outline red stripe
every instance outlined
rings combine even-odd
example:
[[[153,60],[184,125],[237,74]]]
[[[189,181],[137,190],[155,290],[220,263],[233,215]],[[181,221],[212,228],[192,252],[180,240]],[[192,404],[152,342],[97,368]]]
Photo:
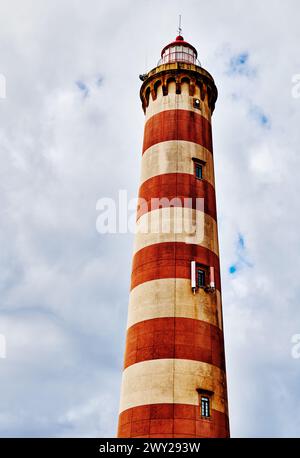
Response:
[[[173,140],[182,140],[196,143],[206,148],[210,151],[213,152],[212,141],[212,134],[210,122],[200,114],[196,113],[193,111],[175,109],[177,110],[166,110],[154,115],[146,122],[144,132],[143,152],[153,145],[161,142]]]
[[[205,180],[197,180],[192,174],[176,173],[169,173],[155,176],[147,180],[140,186],[139,197],[141,199],[137,213],[137,219],[148,211],[154,210],[155,208],[168,207],[170,206],[167,202],[159,206],[151,199],[167,199],[171,202],[171,206],[185,206],[196,209],[196,199],[204,199],[204,212],[206,213],[216,220],[217,219],[216,210],[216,200],[214,187],[210,183]],[[191,199],[191,202],[184,202],[184,199]]]
[[[229,423],[227,414],[212,409],[210,420],[201,419],[200,412],[200,407],[186,404],[151,404],[136,407],[125,410],[119,415],[118,437],[147,437],[152,438],[157,437],[164,438],[181,437],[204,438],[229,438]]]
[[[220,269],[218,256],[210,250],[201,246],[193,244],[188,244],[181,242],[165,242],[151,245],[142,249],[135,253],[133,260],[131,283],[131,289],[145,282],[163,278],[182,278],[189,279],[191,276],[191,261],[193,260],[208,267],[214,267],[215,275],[215,284],[217,289],[221,291]]]
[[[157,359],[179,359],[194,360],[214,365],[225,371],[225,361],[223,337],[222,331],[218,327],[204,321],[187,318],[163,317],[165,318],[157,318],[140,322],[130,327],[127,332],[125,356],[124,368],[139,362]]]

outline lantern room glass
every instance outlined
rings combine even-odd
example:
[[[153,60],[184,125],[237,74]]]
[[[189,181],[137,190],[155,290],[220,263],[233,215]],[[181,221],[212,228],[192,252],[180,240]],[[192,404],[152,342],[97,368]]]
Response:
[[[200,66],[200,62],[198,61],[195,53],[192,49],[187,46],[181,45],[175,45],[167,48],[164,52],[158,64],[159,65],[175,62],[183,62],[192,64]]]

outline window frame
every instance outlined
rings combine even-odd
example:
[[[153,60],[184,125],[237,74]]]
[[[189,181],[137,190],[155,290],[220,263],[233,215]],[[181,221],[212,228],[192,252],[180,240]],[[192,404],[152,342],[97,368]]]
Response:
[[[199,98],[193,98],[193,108],[197,109],[201,111],[201,102]]]
[[[195,162],[195,173],[196,179],[201,180],[203,180],[203,164],[199,163],[200,162]],[[198,175],[197,170],[201,170],[200,176]]]
[[[206,280],[207,272],[204,266],[198,265],[196,265],[196,282],[197,288],[205,288],[206,286]],[[199,279],[199,272],[202,272],[203,274],[203,284],[200,284]]]
[[[200,394],[200,410],[201,418],[204,419],[210,419],[211,417],[211,399],[209,395],[207,394]]]
[[[198,396],[199,413],[201,420],[207,421],[211,421],[212,419],[212,400],[214,395],[213,391],[200,388],[197,388]],[[202,399],[208,399],[208,416],[204,415],[202,415]]]
[[[197,180],[201,181],[205,179],[205,170],[206,162],[200,159],[196,158],[192,158],[194,166],[194,175]],[[197,166],[200,166],[201,168],[202,174],[202,178],[197,177]]]

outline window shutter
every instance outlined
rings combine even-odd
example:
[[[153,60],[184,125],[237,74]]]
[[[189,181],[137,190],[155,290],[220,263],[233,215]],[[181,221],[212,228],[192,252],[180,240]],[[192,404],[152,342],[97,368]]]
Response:
[[[210,286],[211,288],[215,288],[215,280],[214,267],[210,267]]]

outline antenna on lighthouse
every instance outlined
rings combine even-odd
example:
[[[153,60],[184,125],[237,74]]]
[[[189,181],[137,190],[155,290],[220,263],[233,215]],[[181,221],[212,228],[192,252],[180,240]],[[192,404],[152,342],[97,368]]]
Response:
[[[178,34],[181,36],[182,32],[181,21],[181,13],[179,16]]]

